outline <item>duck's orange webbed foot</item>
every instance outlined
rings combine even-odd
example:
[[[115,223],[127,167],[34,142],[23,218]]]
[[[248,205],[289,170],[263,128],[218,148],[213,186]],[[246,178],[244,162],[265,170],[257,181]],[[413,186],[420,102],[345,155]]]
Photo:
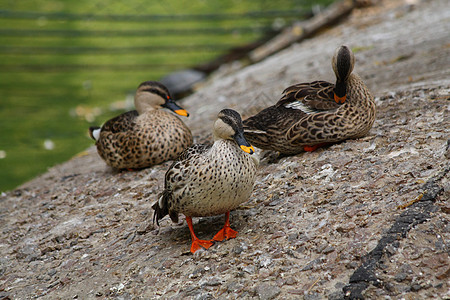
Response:
[[[311,145],[307,145],[303,146],[305,152],[312,152],[318,149],[319,148],[327,145],[331,143],[318,143],[320,144]]]
[[[214,244],[212,241],[196,239],[192,241],[192,243],[191,247],[190,252],[194,254],[196,251],[201,249],[202,248],[207,249],[213,245]]]
[[[192,222],[192,218],[188,216],[186,216],[186,220],[191,234],[192,243],[190,251],[194,254],[196,251],[201,249],[202,248],[207,249],[213,245],[214,243],[213,241],[203,240],[197,239],[199,238],[195,235]]]
[[[212,240],[215,241],[222,241],[225,239],[237,238],[236,237],[238,232],[232,229],[228,226],[224,226],[213,238]]]
[[[222,241],[225,239],[237,238],[236,237],[238,232],[232,229],[231,229],[230,225],[229,218],[230,213],[228,211],[225,215],[226,218],[224,227],[215,235],[211,241]]]

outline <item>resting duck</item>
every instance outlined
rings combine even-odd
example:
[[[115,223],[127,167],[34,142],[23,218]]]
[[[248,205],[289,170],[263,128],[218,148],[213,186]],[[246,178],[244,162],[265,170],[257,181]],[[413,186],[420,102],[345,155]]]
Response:
[[[167,88],[159,82],[147,81],[140,84],[135,95],[134,101],[136,109],[122,114],[108,121],[101,127],[93,127],[89,128],[91,137],[96,141],[97,151],[107,164],[116,169],[139,169],[155,165],[175,158],[194,142],[189,128],[176,116],[159,108],[167,108],[182,116],[188,116],[187,111],[177,105],[172,99]]]
[[[352,72],[355,61],[354,53],[346,46],[341,46],[336,51],[332,59],[332,66],[337,79],[335,84],[323,81],[316,81],[309,83],[302,83],[291,86],[284,90],[282,98],[274,105],[263,110],[254,116],[244,120],[244,134],[247,140],[255,146],[264,149],[277,151],[284,155],[293,155],[305,151],[312,151],[325,144],[338,142],[347,139],[359,138],[367,134],[375,119],[376,109],[373,97],[359,76]]]
[[[237,232],[231,229],[229,219],[230,211],[249,199],[256,177],[256,172],[259,160],[252,146],[244,139],[241,116],[235,110],[225,109],[219,113],[213,129],[214,145],[195,145],[181,154],[177,161],[172,164],[165,175],[165,189],[157,202],[153,205],[154,213],[153,219],[159,226],[159,220],[168,214],[173,222],[178,222],[178,213],[184,214],[191,234],[192,241],[191,252],[193,253],[202,248],[208,249],[214,242],[236,237]],[[224,227],[210,240],[199,240],[195,234],[192,223],[192,217],[209,216],[223,214],[226,218]]]

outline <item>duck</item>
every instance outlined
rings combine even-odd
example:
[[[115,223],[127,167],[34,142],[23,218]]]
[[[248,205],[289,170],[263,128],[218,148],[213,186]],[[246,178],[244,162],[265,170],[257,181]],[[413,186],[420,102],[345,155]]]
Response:
[[[159,198],[152,207],[154,209],[153,222],[158,223],[167,214],[173,222],[178,223],[180,213],[184,215],[189,228],[192,241],[190,252],[194,253],[200,249],[207,249],[216,242],[237,237],[237,232],[230,227],[230,211],[249,199],[254,186],[259,159],[252,145],[248,143],[243,134],[242,120],[239,113],[230,109],[223,109],[219,113],[213,127],[214,143],[209,145],[197,144],[184,151],[174,163],[170,166],[165,175],[165,187]],[[211,216],[225,214],[225,223],[222,229],[210,240],[200,240],[195,234],[191,217],[200,217]]]
[[[133,170],[140,169],[163,163],[163,162],[176,159],[182,152],[193,144],[193,138],[190,130],[179,117],[160,108],[166,108],[181,116],[188,117],[189,115],[187,111],[175,103],[166,87],[161,83],[154,81],[145,81],[138,86],[134,98],[135,110],[129,111],[109,120],[101,127],[89,127],[90,135],[95,141],[98,154],[108,165],[115,169],[124,169]]]
[[[276,151],[283,156],[295,155],[305,151],[313,151],[320,147],[348,139],[355,139],[365,136],[371,128],[375,120],[376,108],[373,96],[360,77],[353,71],[355,63],[355,57],[349,46],[343,45],[337,48],[332,58],[332,67],[336,77],[336,82],[332,83],[324,81],[315,81],[307,83],[301,83],[290,86],[283,91],[281,99],[274,105],[266,108],[255,115],[243,120],[245,138],[253,145],[261,149]]]

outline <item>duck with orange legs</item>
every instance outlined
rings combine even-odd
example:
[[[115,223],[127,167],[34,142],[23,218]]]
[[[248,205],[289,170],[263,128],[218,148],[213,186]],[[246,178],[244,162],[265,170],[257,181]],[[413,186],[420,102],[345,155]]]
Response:
[[[193,253],[202,248],[208,249],[214,242],[237,237],[237,232],[230,228],[230,211],[249,199],[252,192],[259,160],[252,146],[248,143],[243,134],[243,127],[241,117],[236,111],[229,109],[224,109],[218,115],[213,127],[214,145],[194,145],[181,154],[177,161],[171,165],[165,175],[165,188],[157,202],[153,205],[154,213],[153,220],[158,223],[167,214],[173,222],[178,222],[179,213],[185,214],[192,240],[191,251]],[[195,234],[191,217],[211,216],[225,214],[226,219],[224,227],[210,240],[201,240]]]

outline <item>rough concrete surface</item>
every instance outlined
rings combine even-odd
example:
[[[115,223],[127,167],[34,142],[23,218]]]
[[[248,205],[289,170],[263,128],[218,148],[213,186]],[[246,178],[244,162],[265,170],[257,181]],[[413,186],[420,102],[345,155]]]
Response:
[[[313,38],[292,46],[257,64],[238,70],[222,69],[207,83],[182,103],[191,113],[188,124],[200,140],[209,133],[217,112],[224,107],[233,108],[245,114],[277,101],[283,88],[294,83],[319,79],[334,80],[330,60],[335,48],[342,43],[354,48],[357,61],[355,71],[360,74],[376,97],[377,119],[368,137],[351,140],[309,153],[276,160],[274,153],[263,152],[254,191],[249,201],[231,213],[231,224],[239,233],[236,239],[218,243],[208,250],[190,254],[190,237],[185,221],[175,225],[165,218],[159,228],[152,224],[152,205],[163,186],[163,175],[170,163],[134,172],[114,172],[101,161],[93,148],[65,163],[51,168],[47,173],[0,197],[0,298],[23,299],[107,299],[160,298],[169,299],[344,299],[440,299],[449,298],[450,187],[449,182],[450,134],[450,4],[445,0],[408,2],[396,0],[382,2],[377,6],[355,10],[345,21]],[[223,224],[223,216],[207,218],[194,218],[194,225],[200,238],[210,239]]]

